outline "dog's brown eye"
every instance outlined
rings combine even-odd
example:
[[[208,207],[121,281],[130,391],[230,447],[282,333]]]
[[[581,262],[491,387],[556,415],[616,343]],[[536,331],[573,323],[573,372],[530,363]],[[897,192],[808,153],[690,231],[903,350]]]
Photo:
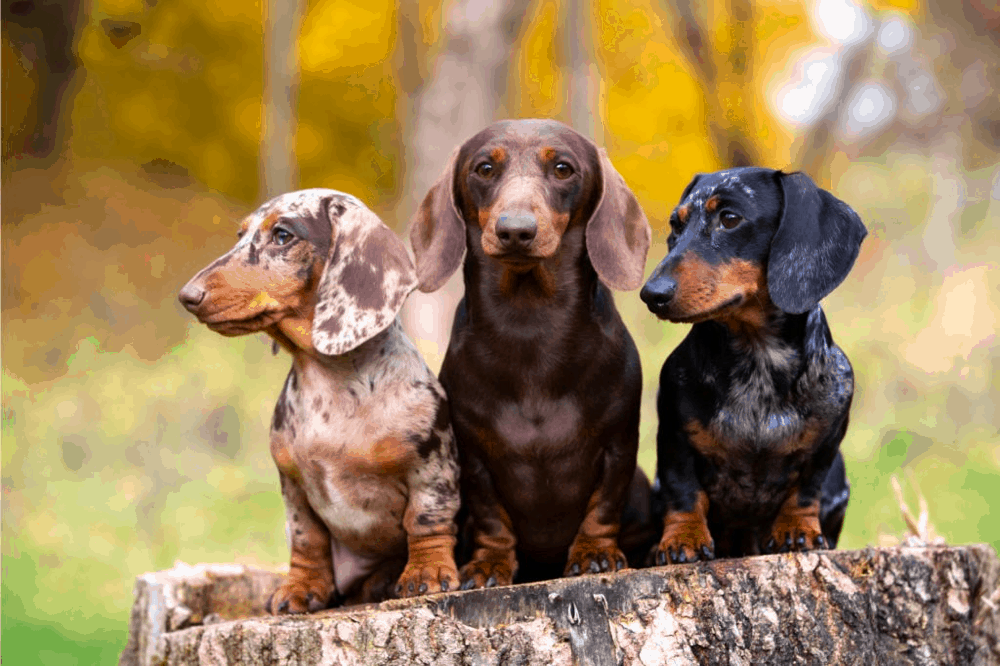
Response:
[[[492,164],[485,162],[480,164],[475,168],[475,172],[482,178],[489,178],[492,174],[494,170]]]
[[[274,231],[273,235],[274,243],[280,246],[285,245],[290,242],[294,238],[293,234],[283,229],[278,228]]]
[[[723,226],[728,229],[731,229],[735,227],[742,221],[743,217],[731,212],[727,211],[720,214],[720,220]]]
[[[556,164],[554,168],[554,172],[557,178],[562,179],[566,179],[570,177],[574,172],[573,168],[568,164],[564,162],[561,162]]]

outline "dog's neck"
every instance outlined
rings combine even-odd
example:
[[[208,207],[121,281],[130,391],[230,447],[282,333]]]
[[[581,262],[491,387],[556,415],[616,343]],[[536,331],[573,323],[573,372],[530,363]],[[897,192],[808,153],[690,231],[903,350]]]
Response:
[[[320,353],[312,344],[312,321],[311,317],[287,317],[278,322],[267,331],[277,344],[291,354],[296,368],[303,370],[313,368],[334,375],[349,379],[364,373],[366,368],[383,355],[382,350],[403,334],[398,317],[385,329],[351,350],[339,355],[328,355]]]
[[[792,315],[772,306],[765,312],[758,312],[748,319],[718,319],[696,325],[713,327],[716,332],[715,338],[723,347],[716,352],[731,356],[732,377],[755,378],[766,383],[774,383],[779,393],[789,389],[793,378],[800,372],[802,363],[808,362],[810,354],[806,338],[806,320],[808,315]]]

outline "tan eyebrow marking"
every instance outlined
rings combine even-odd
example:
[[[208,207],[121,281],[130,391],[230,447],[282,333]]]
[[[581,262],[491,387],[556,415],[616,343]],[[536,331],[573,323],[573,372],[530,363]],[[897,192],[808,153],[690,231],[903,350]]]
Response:
[[[267,216],[261,225],[260,230],[265,232],[271,229],[275,225],[279,218],[279,214],[275,212]]]
[[[710,212],[714,212],[718,207],[720,203],[720,198],[716,195],[711,197],[706,201],[705,206],[706,211]]]
[[[504,161],[506,158],[506,150],[502,147],[496,147],[491,151],[490,156],[494,161],[499,163]]]
[[[690,214],[690,206],[687,204],[680,206],[677,210],[677,214],[678,218],[682,223],[686,223],[688,218]]]

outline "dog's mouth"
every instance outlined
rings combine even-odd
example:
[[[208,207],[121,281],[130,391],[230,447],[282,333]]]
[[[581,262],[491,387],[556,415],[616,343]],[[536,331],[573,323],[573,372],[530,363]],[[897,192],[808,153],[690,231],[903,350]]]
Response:
[[[271,326],[281,318],[280,313],[272,311],[265,311],[249,316],[241,316],[237,313],[229,314],[234,308],[230,308],[225,311],[198,316],[199,321],[204,324],[212,331],[231,337],[258,332]]]
[[[721,315],[730,310],[741,305],[745,300],[745,295],[741,293],[735,295],[717,306],[701,313],[689,314],[676,314],[669,306],[661,312],[654,313],[661,320],[669,321],[675,323],[689,323],[693,324],[717,318]]]
[[[542,262],[544,258],[517,253],[501,253],[492,255],[491,258],[499,262],[506,268],[515,272],[528,272]]]

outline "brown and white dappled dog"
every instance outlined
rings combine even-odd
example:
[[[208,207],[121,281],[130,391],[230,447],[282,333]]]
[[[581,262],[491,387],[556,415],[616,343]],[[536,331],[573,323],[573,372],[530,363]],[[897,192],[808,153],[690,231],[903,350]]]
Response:
[[[299,613],[326,608],[338,595],[348,603],[378,601],[394,592],[405,595],[458,588],[454,559],[455,517],[459,504],[457,459],[444,391],[398,323],[396,315],[417,279],[403,242],[356,198],[333,190],[311,189],[281,195],[264,204],[242,222],[236,247],[197,274],[179,293],[180,302],[212,330],[231,337],[263,330],[292,355],[293,363],[274,410],[270,438],[286,509],[286,528],[291,554],[289,575],[268,603],[272,613]]]
[[[647,520],[648,483],[636,466],[642,370],[637,350],[616,309],[609,287],[632,290],[640,286],[651,233],[644,212],[602,149],[560,122],[539,120],[496,122],[460,146],[410,223],[420,289],[434,292],[464,262],[465,295],[458,307],[440,378],[448,395],[462,468],[463,510],[470,512],[473,553],[461,571],[463,589],[555,576],[617,570],[627,565],[621,535]]]

